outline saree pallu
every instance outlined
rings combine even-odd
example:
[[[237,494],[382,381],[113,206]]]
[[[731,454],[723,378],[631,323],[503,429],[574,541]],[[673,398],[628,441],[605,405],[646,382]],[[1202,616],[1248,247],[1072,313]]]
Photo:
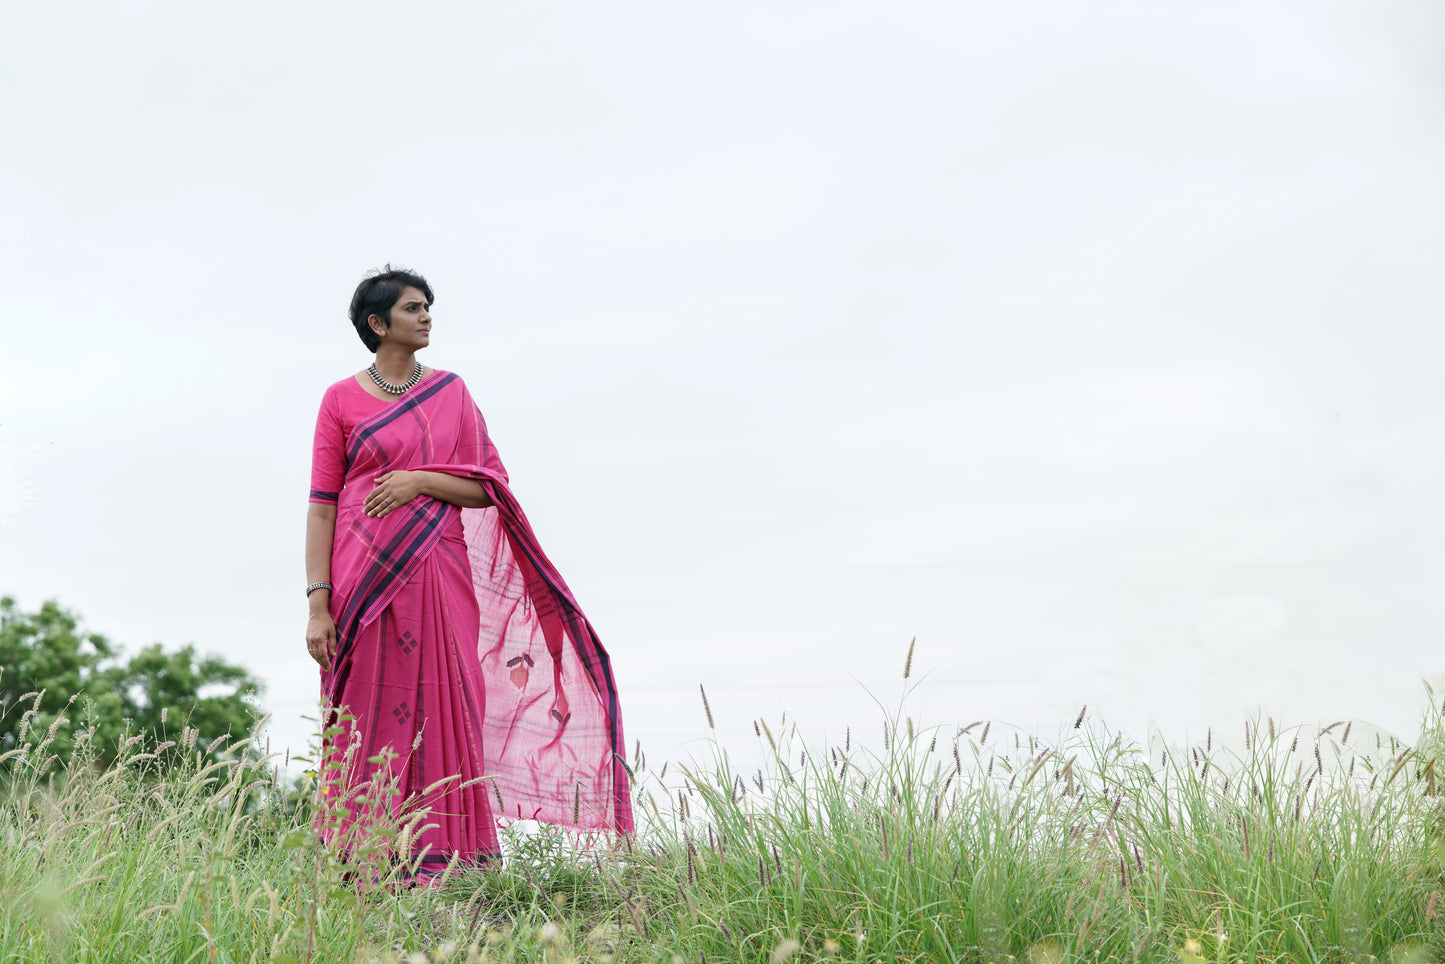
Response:
[[[333,553],[331,611],[337,626],[337,656],[323,676],[323,699],[340,716],[327,743],[323,795],[341,794],[345,801],[320,827],[324,841],[345,848],[375,822],[425,812],[425,829],[408,840],[403,856],[419,859],[422,877],[434,877],[450,863],[482,864],[498,854],[497,820],[528,818],[588,831],[631,833],[633,822],[618,697],[607,654],[556,568],[545,556],[515,497],[479,410],[459,377],[435,371],[393,404],[357,424],[346,440],[344,482],[339,493]],[[486,509],[464,509],[422,496],[380,518],[366,517],[362,507],[376,476],[392,470],[429,470],[477,480],[494,504]],[[368,785],[388,787],[361,800],[355,795]]]

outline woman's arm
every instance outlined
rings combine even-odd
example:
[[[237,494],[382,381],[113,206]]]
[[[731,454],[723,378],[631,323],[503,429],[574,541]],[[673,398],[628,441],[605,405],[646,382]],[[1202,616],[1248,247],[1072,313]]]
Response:
[[[305,562],[308,585],[331,580],[331,558],[337,510],[335,504],[309,503],[306,523]],[[336,628],[329,610],[331,591],[325,587],[311,591],[307,598],[309,613],[306,634],[307,647],[312,657],[325,669],[329,666],[336,653]]]
[[[368,516],[381,517],[422,494],[463,508],[485,508],[493,504],[480,483],[475,480],[432,471],[391,471],[378,476],[375,481],[375,487],[365,500],[364,511]]]
[[[493,503],[479,481],[437,472],[418,471],[411,474],[421,477],[420,493],[457,506],[467,508],[481,508],[490,507]]]

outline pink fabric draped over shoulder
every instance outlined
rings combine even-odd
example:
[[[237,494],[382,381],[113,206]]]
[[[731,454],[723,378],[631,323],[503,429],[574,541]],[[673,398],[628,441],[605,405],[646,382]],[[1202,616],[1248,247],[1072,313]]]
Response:
[[[474,791],[420,802],[441,812],[440,829],[425,842],[439,859],[484,860],[495,854],[494,818],[532,819],[588,830],[631,833],[633,821],[619,702],[608,655],[564,580],[538,544],[475,403],[459,376],[436,370],[392,405],[370,397],[353,381],[332,386],[318,416],[311,500],[338,505],[333,551],[331,611],[338,628],[338,655],[323,677],[323,696],[331,706],[344,706],[353,718],[339,744],[357,741],[355,757],[365,761],[389,746],[396,754],[393,773],[412,797],[444,776],[475,782]],[[468,510],[422,496],[381,518],[368,517],[361,508],[376,476],[391,470],[426,470],[475,479],[492,499],[492,507]],[[363,418],[347,405],[367,406],[373,410]]]

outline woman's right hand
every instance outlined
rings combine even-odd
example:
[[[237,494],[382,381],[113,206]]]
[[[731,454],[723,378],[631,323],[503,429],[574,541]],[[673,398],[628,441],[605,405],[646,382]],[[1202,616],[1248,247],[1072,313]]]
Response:
[[[332,660],[336,654],[336,629],[334,621],[328,611],[311,612],[306,629],[306,642],[309,654],[316,660],[323,670],[329,669]]]

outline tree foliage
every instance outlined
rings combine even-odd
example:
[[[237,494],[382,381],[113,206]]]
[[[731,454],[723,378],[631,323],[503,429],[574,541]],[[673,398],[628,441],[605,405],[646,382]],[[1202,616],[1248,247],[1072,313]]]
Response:
[[[28,727],[44,734],[61,715],[86,724],[97,762],[110,763],[121,740],[136,734],[177,741],[178,746],[209,754],[220,739],[248,735],[259,719],[253,704],[263,687],[247,670],[213,655],[198,657],[193,644],[168,653],[157,643],[126,659],[103,635],[81,631],[78,615],[49,600],[34,612],[22,612],[12,597],[0,597],[0,754],[22,743],[22,718],[33,709]],[[73,728],[61,728],[51,749],[67,762],[73,749]]]

